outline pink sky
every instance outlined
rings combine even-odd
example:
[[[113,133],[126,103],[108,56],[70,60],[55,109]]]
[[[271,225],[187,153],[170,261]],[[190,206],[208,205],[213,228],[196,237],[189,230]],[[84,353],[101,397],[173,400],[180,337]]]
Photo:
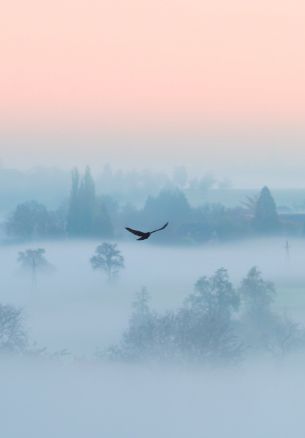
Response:
[[[175,0],[11,0],[3,3],[0,18],[0,45],[1,61],[0,84],[0,112],[2,123],[9,122],[14,126],[20,124],[80,122],[85,125],[89,123],[107,123],[115,126],[144,124],[150,122],[163,125],[175,123],[190,124],[205,121],[240,124],[255,120],[281,124],[303,121],[305,113],[305,4],[304,0]]]

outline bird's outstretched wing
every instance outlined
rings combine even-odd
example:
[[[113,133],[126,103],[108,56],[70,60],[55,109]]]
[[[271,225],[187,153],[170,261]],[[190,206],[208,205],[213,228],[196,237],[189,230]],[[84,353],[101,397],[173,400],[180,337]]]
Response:
[[[153,231],[150,233],[153,233],[163,230],[168,226],[168,221],[165,225],[160,228]]]
[[[142,232],[137,230],[132,229],[128,227],[125,228],[125,229],[133,234],[137,236],[143,237],[146,234]]]

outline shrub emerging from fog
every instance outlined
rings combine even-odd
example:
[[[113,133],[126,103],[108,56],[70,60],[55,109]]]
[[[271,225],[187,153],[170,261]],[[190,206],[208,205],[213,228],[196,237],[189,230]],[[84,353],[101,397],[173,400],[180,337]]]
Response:
[[[42,247],[37,249],[28,249],[19,253],[18,258],[18,262],[24,270],[29,272],[31,274],[32,280],[33,285],[35,285],[37,281],[37,274],[40,272],[50,272],[54,270],[54,268],[47,260],[45,256],[46,251]]]
[[[186,301],[190,308],[198,311],[202,314],[204,314],[219,320],[226,321],[230,320],[233,312],[238,310],[240,301],[239,296],[229,279],[228,272],[223,268],[219,268],[211,278],[203,277],[198,280],[195,285],[194,292],[190,294]]]
[[[241,357],[242,347],[235,333],[235,324],[233,316],[238,311],[239,297],[229,280],[226,269],[219,269],[212,277],[208,278],[203,277],[197,282],[194,292],[189,295],[181,307],[175,312],[168,312],[161,315],[151,310],[149,301],[150,297],[144,288],[137,296],[133,306],[133,311],[129,322],[129,326],[123,337],[121,344],[110,349],[110,355],[115,358],[121,358],[127,360],[152,360],[156,359],[181,361],[190,360],[210,362],[235,361]]]
[[[137,294],[136,298],[133,304],[133,309],[129,323],[129,328],[123,335],[122,356],[132,359],[138,359],[149,356],[153,349],[155,349],[157,340],[156,325],[157,314],[152,312],[150,305],[150,296],[144,287],[141,292]]]
[[[30,357],[43,357],[53,359],[65,359],[71,355],[66,349],[52,353],[49,353],[45,347],[39,347],[34,341],[34,343],[29,340],[25,327],[23,310],[12,305],[4,304],[0,304],[0,354],[18,354]]]
[[[24,328],[23,321],[22,310],[10,305],[4,305],[0,304],[0,353],[5,353],[20,352],[24,351],[27,345],[27,336]]]
[[[287,318],[275,313],[272,308],[272,303],[276,295],[276,291],[273,284],[264,280],[257,268],[252,268],[242,282],[240,288],[235,288],[230,281],[227,270],[221,268],[216,271],[213,276],[200,278],[195,285],[194,290],[185,300],[183,304],[178,310],[161,314],[152,310],[150,304],[150,296],[144,288],[136,297],[128,327],[118,345],[111,347],[108,351],[108,357],[118,360],[136,361],[155,360],[180,362],[187,361],[196,361],[202,363],[230,363],[238,361],[247,354],[260,352],[276,355],[284,355],[290,352],[305,349],[305,331],[297,324]]]
[[[243,310],[240,319],[241,328],[240,332],[244,342],[251,350],[255,351],[259,350],[276,354],[284,354],[290,351],[305,347],[305,334],[303,329],[297,324],[285,317],[274,312],[272,304],[276,296],[276,290],[273,283],[264,280],[259,270],[254,266],[242,281],[240,289],[240,293],[243,304]]]
[[[272,282],[264,280],[259,270],[255,267],[250,269],[247,275],[242,281],[240,291],[242,297],[244,302],[245,312],[257,318],[266,313],[270,313],[271,309],[271,305],[274,300],[276,293],[275,288]]]
[[[229,360],[238,358],[242,352],[241,344],[236,334],[236,330],[234,318],[239,308],[239,296],[229,279],[228,272],[222,268],[217,270],[215,274],[209,278],[205,277],[200,278],[195,285],[194,291],[187,298],[184,304],[178,313],[179,330],[178,335],[178,339],[180,346],[184,352],[192,356],[198,356],[205,359],[220,360]]]
[[[113,281],[118,275],[120,270],[124,269],[124,258],[121,253],[116,244],[106,243],[106,242],[96,247],[95,253],[90,260],[91,265],[94,270],[98,270],[103,272],[107,275],[108,281]]]

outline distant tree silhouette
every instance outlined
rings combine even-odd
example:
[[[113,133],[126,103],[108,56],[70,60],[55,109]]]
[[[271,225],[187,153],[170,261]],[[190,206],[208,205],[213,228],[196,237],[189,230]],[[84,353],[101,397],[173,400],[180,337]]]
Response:
[[[279,228],[279,219],[276,207],[276,205],[268,187],[264,187],[261,191],[255,207],[255,212],[253,222],[254,227],[258,232],[265,233],[271,233],[277,231]]]
[[[79,200],[79,191],[80,177],[78,169],[74,168],[72,171],[72,183],[70,195],[68,212],[67,221],[67,231],[69,235],[73,236],[78,235],[80,231],[79,218],[80,209]]]
[[[96,248],[94,256],[91,257],[90,262],[93,269],[103,271],[105,272],[109,281],[114,280],[117,276],[120,270],[124,268],[124,258],[121,253],[116,244],[107,243],[103,243]]]
[[[95,188],[95,184],[89,167],[87,167],[83,176],[81,177],[77,169],[72,170],[72,184],[69,203],[69,207],[67,217],[67,231],[70,236],[76,236],[83,237],[96,235],[95,236],[111,237],[113,233],[112,223],[105,204],[102,199],[96,197]]]
[[[189,220],[190,215],[192,210],[184,193],[179,190],[175,189],[173,190],[163,190],[155,197],[149,196],[147,199],[143,209],[140,214],[140,223],[137,224],[138,228],[149,229],[154,229],[158,223],[162,223],[171,222],[173,227],[170,229],[173,230],[178,226]],[[170,239],[170,233],[167,233],[167,236],[157,237],[163,240],[166,238]]]
[[[84,175],[81,181],[79,189],[79,215],[80,231],[81,235],[87,236],[92,234],[93,225],[95,209],[95,185],[92,177],[91,172],[89,167],[87,167]]]
[[[65,215],[61,209],[53,211],[48,211],[44,205],[34,201],[30,201],[17,205],[17,206],[12,214],[6,223],[6,231],[9,236],[22,239],[33,239],[46,236],[50,237],[63,235],[65,230]]]
[[[49,217],[48,212],[45,206],[35,201],[29,201],[18,205],[6,224],[8,234],[18,237],[23,238],[31,238],[41,236],[45,236],[48,232],[49,221]]]
[[[41,248],[37,249],[28,249],[19,253],[18,257],[18,261],[23,269],[27,270],[31,273],[32,281],[33,285],[36,285],[37,281],[37,272],[46,272],[52,270],[52,266],[47,260],[45,256],[46,250]]]
[[[113,237],[113,227],[111,219],[107,209],[106,202],[102,198],[98,198],[95,203],[94,216],[93,218],[92,231],[95,236],[102,237]]]
[[[69,234],[73,236],[87,236],[93,233],[92,232],[95,206],[95,185],[89,167],[87,167],[82,178],[81,178],[77,169],[72,170],[72,184],[70,196],[69,207],[67,222],[67,230]]]

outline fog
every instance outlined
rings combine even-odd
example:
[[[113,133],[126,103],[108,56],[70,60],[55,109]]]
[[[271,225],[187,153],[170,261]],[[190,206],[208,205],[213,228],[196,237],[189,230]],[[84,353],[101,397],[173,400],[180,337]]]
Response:
[[[95,356],[95,352],[118,342],[127,326],[136,292],[144,286],[150,291],[153,310],[161,311],[177,308],[191,291],[199,277],[212,275],[216,269],[223,266],[229,271],[231,281],[237,286],[252,266],[257,265],[267,279],[275,283],[278,293],[274,306],[278,312],[282,312],[305,324],[305,304],[304,295],[305,273],[303,267],[305,243],[302,239],[290,239],[290,256],[285,251],[285,240],[279,237],[271,239],[249,240],[227,244],[208,244],[197,247],[165,247],[145,242],[119,242],[119,247],[125,259],[125,266],[115,284],[109,285],[102,273],[92,271],[89,261],[99,240],[36,241],[34,247],[45,247],[47,259],[57,268],[54,273],[37,275],[37,284],[33,286],[30,276],[18,268],[17,253],[34,244],[10,245],[0,247],[1,276],[0,280],[1,302],[20,306],[24,309],[25,323],[31,343],[36,342],[36,347],[46,347],[47,355],[2,356],[0,377],[1,393],[0,398],[2,429],[3,436],[58,437],[166,437],[204,436],[217,437],[273,437],[302,436],[303,410],[305,383],[303,369],[304,359],[302,354],[293,354],[282,359],[259,356],[234,365],[212,367],[208,365],[149,362],[130,363],[106,361]],[[57,357],[55,353],[67,348],[69,355]]]
[[[0,141],[0,438],[304,438],[305,367],[305,200],[304,57],[300,55],[304,39],[304,6],[272,1],[159,1],[132,0],[113,2],[91,0],[5,2],[1,8]]]
[[[228,269],[232,281],[237,285],[252,266],[257,266],[268,280],[272,280],[276,285],[279,293],[275,305],[283,311],[287,311],[305,322],[305,301],[303,297],[303,290],[305,282],[304,262],[305,244],[304,240],[292,240],[289,260],[285,252],[285,240],[279,238],[256,241],[247,241],[237,244],[214,245],[210,244],[196,248],[182,247],[161,247],[150,244],[122,243],[119,246],[125,258],[125,267],[115,285],[109,285],[102,273],[92,271],[89,261],[99,241],[36,242],[35,246],[46,248],[48,260],[57,268],[53,275],[40,275],[34,289],[29,275],[20,272],[16,260],[19,252],[27,246],[5,246],[0,249],[0,262],[3,269],[0,282],[1,294],[1,301],[24,307],[32,339],[54,351],[66,348],[77,354],[93,354],[97,347],[106,346],[118,339],[127,324],[135,293],[145,286],[152,295],[152,306],[158,310],[164,310],[179,306],[193,287],[198,278],[204,275],[212,275],[214,271],[220,267]]]
[[[284,438],[288,436],[301,437],[303,428],[303,406],[305,385],[303,369],[291,367],[277,369],[271,368],[258,368],[233,372],[214,373],[193,369],[184,370],[94,366],[64,366],[42,363],[15,363],[1,362],[1,395],[0,399],[3,436],[16,437],[22,435],[30,437],[70,437],[79,438],[89,436],[93,438],[104,436],[134,438],[146,437],[151,438],[156,436],[163,437],[207,436],[214,437],[271,437]]]

